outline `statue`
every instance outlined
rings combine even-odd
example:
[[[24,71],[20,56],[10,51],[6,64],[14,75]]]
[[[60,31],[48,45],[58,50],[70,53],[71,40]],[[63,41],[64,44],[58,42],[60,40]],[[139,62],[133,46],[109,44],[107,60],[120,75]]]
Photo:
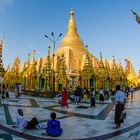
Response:
[[[140,17],[137,13],[132,10],[130,11],[135,15],[137,23],[140,24]]]

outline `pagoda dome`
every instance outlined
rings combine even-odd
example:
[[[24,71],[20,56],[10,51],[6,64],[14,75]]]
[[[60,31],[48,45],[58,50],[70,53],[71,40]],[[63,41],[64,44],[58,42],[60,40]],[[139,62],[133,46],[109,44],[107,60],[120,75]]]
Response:
[[[84,52],[85,54],[86,50],[84,47],[84,44],[82,40],[80,38],[77,32],[76,24],[74,18],[74,13],[72,9],[70,13],[70,18],[69,20],[67,32],[64,38],[62,39],[60,48],[57,50],[60,52],[65,48],[70,48],[68,49],[73,50],[77,52],[77,51],[80,52]]]

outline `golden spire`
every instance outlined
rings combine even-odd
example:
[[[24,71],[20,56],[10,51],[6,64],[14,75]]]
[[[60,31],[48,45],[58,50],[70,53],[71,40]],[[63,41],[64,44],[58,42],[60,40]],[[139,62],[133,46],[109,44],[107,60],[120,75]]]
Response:
[[[74,18],[74,12],[75,11],[71,10],[70,15],[69,24],[68,22],[68,27],[66,35],[63,39],[61,43],[61,47],[72,46],[70,47],[75,48],[84,49],[85,51],[84,45],[77,32],[76,24]]]
[[[104,66],[102,58],[102,53],[100,51],[100,63],[99,67],[104,68]]]
[[[30,63],[30,53],[28,53],[28,66]]]
[[[70,12],[70,18],[68,26],[68,30],[77,30],[74,18],[74,11],[72,9]]]
[[[102,60],[102,53],[100,51],[100,63]]]
[[[119,59],[119,61],[118,68],[119,72],[124,72],[123,67],[121,61],[121,59]]]
[[[36,62],[35,61],[35,56],[36,50],[33,50],[33,52],[32,63]]]
[[[131,75],[135,75],[135,72],[133,68],[132,64],[130,60],[130,57],[129,59],[128,62],[129,60],[130,69],[130,73]]]
[[[85,65],[87,66],[91,66],[91,62],[88,50],[88,45],[85,46],[87,50],[87,53],[85,57]]]

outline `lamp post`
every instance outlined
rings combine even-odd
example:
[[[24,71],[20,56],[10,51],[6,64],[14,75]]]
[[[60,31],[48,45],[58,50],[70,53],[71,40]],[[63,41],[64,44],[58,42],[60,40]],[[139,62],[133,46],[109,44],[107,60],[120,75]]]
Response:
[[[54,32],[51,32],[51,37],[52,35],[51,39],[49,36],[45,35],[44,34],[45,38],[47,38],[49,40],[53,43],[53,90],[52,88],[54,94],[55,91],[55,76],[54,63],[55,53],[55,49],[56,43],[58,40],[62,35],[62,33],[59,34],[57,38],[55,38],[55,36]]]

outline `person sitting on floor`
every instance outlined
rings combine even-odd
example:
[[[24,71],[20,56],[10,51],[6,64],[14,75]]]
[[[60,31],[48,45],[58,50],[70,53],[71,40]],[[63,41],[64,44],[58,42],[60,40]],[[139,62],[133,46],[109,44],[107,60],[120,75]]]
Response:
[[[60,136],[63,132],[63,130],[60,126],[60,121],[54,119],[56,119],[56,113],[54,112],[52,112],[50,116],[51,118],[52,119],[48,121],[46,131],[47,129],[46,133],[42,133],[42,135],[47,135],[55,137]]]
[[[22,109],[18,109],[18,115],[16,121],[16,125],[12,126],[15,128],[16,126],[18,128],[20,133],[22,133],[24,129],[27,125],[28,123],[26,119],[25,120],[24,115]]]
[[[16,125],[12,127],[16,128],[17,127],[18,128],[20,133],[22,133],[24,129],[24,128],[29,129],[36,129],[36,126],[39,124],[37,118],[35,117],[32,118],[31,121],[27,121],[24,117],[23,111],[20,109],[18,111],[18,115],[16,121]]]

